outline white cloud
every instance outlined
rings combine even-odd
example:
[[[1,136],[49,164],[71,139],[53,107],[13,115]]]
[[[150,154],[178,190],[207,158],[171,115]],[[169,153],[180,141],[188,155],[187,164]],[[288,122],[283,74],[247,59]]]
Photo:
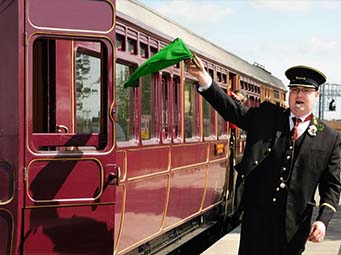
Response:
[[[315,36],[310,39],[310,46],[313,51],[317,51],[321,52],[326,51],[332,51],[337,50],[338,43],[334,40],[324,40],[318,37]]]

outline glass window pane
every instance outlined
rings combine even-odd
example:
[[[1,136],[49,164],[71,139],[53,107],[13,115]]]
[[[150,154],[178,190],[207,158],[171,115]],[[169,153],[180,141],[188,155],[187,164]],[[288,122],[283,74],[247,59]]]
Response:
[[[173,117],[173,121],[172,125],[173,129],[173,138],[175,139],[180,138],[181,134],[181,128],[180,130],[181,124],[181,114],[180,107],[181,103],[180,82],[180,77],[175,77],[177,76],[173,77],[173,99],[172,103]]]
[[[169,101],[168,102],[169,97],[168,93],[169,81],[169,76],[163,75],[161,81],[161,94],[162,92],[161,99],[161,112],[162,110],[161,119],[161,124],[162,138],[165,139],[169,138],[169,111],[168,107]]]
[[[55,103],[56,105],[55,92],[55,79],[51,78],[56,76],[55,73],[55,40],[49,40],[39,39],[34,42],[33,49],[33,133],[51,133],[56,132],[56,118],[55,114],[56,110]]]
[[[81,49],[78,49],[76,55],[76,111],[77,133],[100,133],[101,129],[101,68],[101,61],[100,57],[93,56],[86,52],[82,52]]]
[[[147,140],[151,139],[155,137],[156,115],[155,111],[156,103],[155,89],[153,76],[151,75],[147,75],[142,77],[142,104],[141,127],[141,136],[142,140]]]
[[[131,66],[118,63],[116,65],[116,141],[127,141],[135,138],[134,135],[135,134],[134,129],[134,107],[135,109],[134,102],[134,88],[124,88],[124,82],[126,81],[133,71],[133,69]]]
[[[213,124],[213,120],[212,109],[209,103],[205,100],[203,100],[203,117],[204,133],[204,137],[209,137],[213,135],[214,135]]]
[[[184,100],[185,104],[185,138],[190,138],[198,136],[199,132],[198,133],[197,116],[197,108],[196,110],[197,105],[197,101],[195,87],[193,83],[193,82],[186,81],[185,88],[185,96]]]
[[[223,137],[227,135],[227,124],[225,120],[218,114],[218,137],[222,138]]]

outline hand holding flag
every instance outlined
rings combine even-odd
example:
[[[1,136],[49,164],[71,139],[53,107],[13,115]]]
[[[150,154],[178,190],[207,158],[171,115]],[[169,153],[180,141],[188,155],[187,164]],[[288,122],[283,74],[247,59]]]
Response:
[[[187,69],[190,74],[197,78],[198,81],[200,86],[205,86],[209,83],[211,79],[209,75],[206,71],[204,67],[203,63],[200,58],[199,58],[194,54],[193,58],[187,63]]]

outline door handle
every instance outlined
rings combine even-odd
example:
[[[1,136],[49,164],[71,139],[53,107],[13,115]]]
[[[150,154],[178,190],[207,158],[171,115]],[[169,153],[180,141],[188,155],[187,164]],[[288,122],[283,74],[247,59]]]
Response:
[[[120,183],[121,171],[120,166],[117,166],[116,164],[116,174],[115,172],[111,172],[109,173],[106,181],[105,186],[110,185],[114,185],[118,186]]]
[[[68,131],[69,131],[67,126],[59,124],[57,126],[56,124],[57,131],[58,133],[62,133],[64,130],[64,133],[68,133]]]

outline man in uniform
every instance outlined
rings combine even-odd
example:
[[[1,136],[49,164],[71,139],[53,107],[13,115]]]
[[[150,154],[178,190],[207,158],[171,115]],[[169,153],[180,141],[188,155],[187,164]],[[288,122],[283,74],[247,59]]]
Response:
[[[242,161],[236,167],[238,174],[236,192],[236,202],[237,212],[243,211],[239,255],[295,255],[302,254],[307,239],[314,242],[321,242],[325,236],[326,228],[338,205],[341,187],[340,178],[340,135],[312,114],[313,107],[319,95],[318,87],[326,81],[325,76],[317,70],[304,66],[298,66],[288,69],[285,74],[290,81],[289,88],[289,108],[285,109],[265,101],[259,107],[248,109],[241,104],[237,103],[229,96],[212,80],[203,67],[202,62],[196,56],[199,66],[189,63],[187,67],[189,72],[199,80],[198,91],[219,113],[226,121],[230,121],[247,132],[247,140]],[[317,219],[311,224],[312,211],[315,204],[314,195],[318,186],[320,196],[319,213]]]

